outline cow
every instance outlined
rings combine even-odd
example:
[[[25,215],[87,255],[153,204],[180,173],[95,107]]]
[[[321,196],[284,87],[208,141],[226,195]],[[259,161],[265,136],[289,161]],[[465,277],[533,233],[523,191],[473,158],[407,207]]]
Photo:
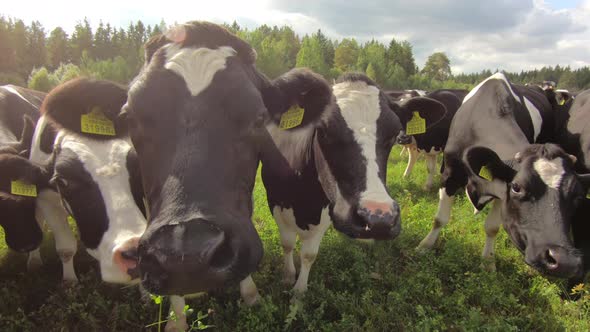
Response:
[[[270,154],[268,149],[276,149],[265,126],[271,124],[285,128],[274,137],[283,146],[298,150],[303,143],[298,133],[310,132],[322,123],[333,94],[322,78],[306,69],[294,69],[271,81],[255,69],[256,52],[248,44],[217,24],[194,21],[174,27],[164,35],[153,37],[146,45],[146,63],[131,85],[127,101],[119,118],[126,118],[132,141],[137,151],[149,213],[148,226],[139,242],[138,255],[142,284],[148,291],[165,295],[181,295],[210,290],[240,281],[240,292],[247,302],[255,302],[258,293],[250,274],[256,270],[262,255],[262,244],[251,221],[252,207],[251,196],[258,163],[289,163],[278,154]],[[358,229],[345,220],[341,228]]]
[[[263,162],[261,174],[267,193],[269,207],[278,226],[284,253],[284,282],[291,285],[295,282],[294,291],[300,294],[307,289],[310,269],[317,255],[322,237],[332,222],[337,230],[353,238],[392,239],[399,235],[401,228],[400,208],[396,201],[389,196],[385,185],[387,160],[396,137],[402,126],[400,118],[409,119],[399,106],[391,101],[370,78],[363,74],[347,73],[339,77],[332,89],[318,76],[318,87],[324,91],[319,98],[299,103],[305,110],[315,106],[322,114],[322,120],[313,127],[305,126],[286,132],[274,123],[269,124],[267,128],[275,149],[265,151],[270,162]],[[301,239],[301,270],[295,283],[296,271],[292,258],[297,236]],[[428,124],[441,118],[445,111],[441,104],[437,110],[435,105],[434,110],[425,115]],[[431,100],[417,98],[414,103],[427,102]]]
[[[401,101],[415,97],[424,96],[427,94],[426,91],[422,90],[411,89],[409,90],[385,90],[384,92],[386,96],[395,101]]]
[[[432,229],[419,245],[421,249],[433,248],[442,228],[449,220],[454,196],[459,188],[465,187],[468,198],[477,210],[481,210],[489,202],[494,201],[485,222],[486,243],[483,252],[486,269],[495,271],[494,254],[494,243],[499,228],[502,224],[513,243],[524,255],[525,262],[545,274],[561,277],[570,277],[580,274],[582,260],[568,236],[572,215],[576,205],[585,195],[585,190],[589,182],[588,176],[576,174],[573,167],[575,158],[556,145],[549,143],[555,136],[554,112],[545,96],[534,89],[511,84],[503,73],[496,73],[482,82],[469,93],[453,119],[444,155],[442,187],[439,191],[439,205]]]
[[[29,153],[35,123],[39,117],[38,110],[44,98],[44,93],[12,85],[0,86],[0,155],[11,154],[20,154],[27,157]],[[30,271],[41,264],[38,248],[43,238],[42,231],[34,216],[34,198],[13,194],[10,188],[12,184],[7,175],[3,173],[0,187],[8,189],[0,193],[0,226],[4,228],[5,239],[9,248],[18,252],[26,252],[30,254],[26,265]]]
[[[406,135],[405,129],[397,138],[397,143],[403,145],[408,152],[408,163],[403,176],[409,177],[420,153],[425,156],[428,173],[428,177],[424,186],[426,190],[430,190],[433,184],[437,155],[442,153],[447,141],[450,125],[453,117],[468,92],[467,90],[451,89],[441,89],[432,92],[426,95],[427,97],[438,101],[445,106],[446,112],[444,118],[426,132],[421,134],[413,135]]]
[[[563,110],[567,117],[563,122],[564,130],[560,142],[564,149],[575,156],[578,161],[576,165],[579,172],[590,173],[590,128],[587,123],[590,119],[590,90],[586,90],[578,94],[571,105],[571,109]],[[576,215],[572,223],[572,231],[575,247],[582,251],[584,259],[584,272],[575,277],[570,280],[570,286],[579,283],[583,280],[584,273],[590,270],[590,229],[588,225],[588,218],[590,210],[590,199],[584,199],[576,211]]]

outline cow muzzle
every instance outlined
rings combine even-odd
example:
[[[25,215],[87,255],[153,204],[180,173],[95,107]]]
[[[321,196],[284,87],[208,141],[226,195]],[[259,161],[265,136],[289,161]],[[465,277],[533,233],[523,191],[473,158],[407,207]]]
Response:
[[[356,225],[361,227],[359,238],[386,239],[392,239],[398,236],[401,231],[401,215],[399,205],[395,202],[362,201],[357,208],[357,213],[362,223],[361,225]]]
[[[583,265],[582,257],[574,248],[570,249],[558,246],[548,246],[532,255],[527,249],[525,260],[527,263],[541,272],[552,276],[564,278],[578,277],[582,273]]]
[[[396,143],[402,145],[407,145],[412,143],[412,136],[404,134],[405,133],[401,133],[397,136]]]
[[[242,258],[241,248],[235,248],[225,232],[210,222],[203,219],[195,219],[190,221],[161,227],[147,237],[141,239],[139,247],[139,268],[143,285],[147,290],[156,294],[167,295],[181,295],[205,291],[223,286],[228,281],[245,277],[250,271],[243,271],[238,267],[238,257]]]

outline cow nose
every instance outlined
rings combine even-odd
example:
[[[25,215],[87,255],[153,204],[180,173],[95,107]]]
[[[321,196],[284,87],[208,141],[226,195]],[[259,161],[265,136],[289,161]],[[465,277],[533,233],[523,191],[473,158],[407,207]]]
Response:
[[[139,251],[139,266],[142,277],[142,282],[147,289],[155,293],[165,295],[179,295],[206,290],[220,286],[233,275],[232,267],[236,262],[236,255],[225,232],[206,220],[198,219],[187,222],[161,227],[148,238],[140,242]]]
[[[396,237],[401,231],[401,217],[399,205],[395,201],[391,203],[390,202],[362,201],[357,210],[358,215],[366,222],[365,230],[372,233],[376,239],[390,239]]]
[[[121,245],[116,248],[114,252],[113,257],[114,262],[119,269],[124,273],[128,274],[133,280],[139,277],[138,262],[138,247],[139,237],[134,237],[127,240]]]
[[[399,134],[397,138],[397,144],[404,145],[410,144],[412,141],[411,136],[410,136],[403,134]]]
[[[556,276],[570,277],[579,274],[579,272],[582,267],[582,257],[574,253],[573,251],[566,248],[558,247],[549,247],[543,253],[539,260],[540,265],[549,273]]]

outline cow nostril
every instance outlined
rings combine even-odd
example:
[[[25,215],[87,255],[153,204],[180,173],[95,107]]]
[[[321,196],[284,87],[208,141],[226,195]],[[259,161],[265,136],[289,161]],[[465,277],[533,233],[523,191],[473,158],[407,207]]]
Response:
[[[121,256],[126,259],[128,260],[137,261],[138,259],[138,251],[136,247],[129,249],[121,252]]]
[[[557,262],[555,253],[552,249],[548,249],[545,253],[545,259],[546,267],[551,270],[555,270],[558,266],[558,262]]]

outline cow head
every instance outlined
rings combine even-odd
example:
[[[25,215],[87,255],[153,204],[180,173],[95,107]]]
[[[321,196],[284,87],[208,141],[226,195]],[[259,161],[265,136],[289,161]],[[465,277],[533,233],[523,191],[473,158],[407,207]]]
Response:
[[[0,211],[2,211],[2,216],[0,219],[0,226],[4,228],[5,239],[9,248],[19,252],[28,252],[38,248],[42,241],[43,237],[42,231],[35,218],[35,197],[23,196],[18,193],[12,195],[12,182],[20,180],[24,178],[34,179],[34,181],[40,181],[47,179],[47,175],[36,168],[30,166],[28,160],[16,154],[10,153],[2,153],[0,156],[0,173],[3,175],[0,178]]]
[[[571,220],[577,204],[585,197],[590,180],[589,175],[576,175],[573,166],[576,158],[567,154],[557,145],[547,144],[543,145],[532,145],[516,155],[514,160],[503,162],[492,150],[482,147],[472,147],[465,152],[463,157],[469,176],[467,193],[471,201],[477,209],[481,209],[493,198],[501,200],[503,224],[513,243],[524,253],[527,264],[547,274],[563,277],[571,277],[580,273],[582,261],[579,253],[575,250],[569,237]],[[480,170],[485,166],[488,171],[484,173]]]
[[[209,290],[243,278],[255,271],[262,256],[262,244],[251,221],[252,207],[251,196],[267,121],[280,121],[281,114],[289,110],[294,97],[313,92],[313,78],[306,74],[299,75],[304,85],[310,87],[295,94],[275,86],[254,67],[256,53],[248,44],[218,25],[204,22],[191,22],[174,28],[165,35],[152,38],[146,46],[146,63],[130,88],[128,101],[121,115],[127,119],[131,138],[136,149],[149,209],[148,227],[139,244],[140,269],[144,286],[152,292],[160,294],[183,294]],[[312,122],[318,116],[311,111],[304,116],[303,124]]]
[[[402,126],[398,136],[397,137],[397,144],[405,145],[412,143],[412,135],[408,135],[406,131],[408,122],[412,120],[415,115],[415,111],[425,122],[425,127],[426,131],[435,125],[444,118],[447,110],[444,104],[434,99],[426,97],[412,97],[414,98],[407,99],[400,103],[392,101],[389,103],[392,110],[396,113],[400,120]]]
[[[315,124],[315,128],[309,126],[286,132],[269,125],[269,130],[275,142],[279,142],[279,149],[290,162],[292,169],[299,170],[305,165],[305,151],[313,145],[313,159],[318,172],[318,179],[329,202],[329,212],[337,230],[354,238],[390,239],[396,237],[401,231],[400,207],[388,194],[385,185],[387,159],[400,127],[399,120],[389,107],[388,99],[372,81],[364,75],[355,73],[342,76],[332,88],[317,74],[317,88],[313,96],[307,95],[300,104],[306,111],[313,110],[322,113],[322,121]],[[290,153],[300,158],[290,158]],[[289,144],[280,144],[284,141]]]
[[[75,218],[81,239],[91,255],[99,261],[103,280],[110,282],[128,282],[137,277],[136,268],[137,262],[136,253],[138,240],[145,229],[146,221],[138,206],[141,190],[135,154],[129,141],[125,136],[126,124],[116,118],[127,97],[127,90],[111,82],[79,79],[66,83],[54,89],[46,98],[42,107],[43,116],[39,121],[38,131],[42,131],[51,126],[60,127],[53,145],[53,150],[45,162],[40,164],[14,155],[13,160],[27,166],[17,168],[12,177],[36,185],[39,193],[37,205],[56,197],[60,199],[66,211]],[[32,155],[31,159],[39,159],[39,155]],[[34,137],[42,137],[41,132]]]

